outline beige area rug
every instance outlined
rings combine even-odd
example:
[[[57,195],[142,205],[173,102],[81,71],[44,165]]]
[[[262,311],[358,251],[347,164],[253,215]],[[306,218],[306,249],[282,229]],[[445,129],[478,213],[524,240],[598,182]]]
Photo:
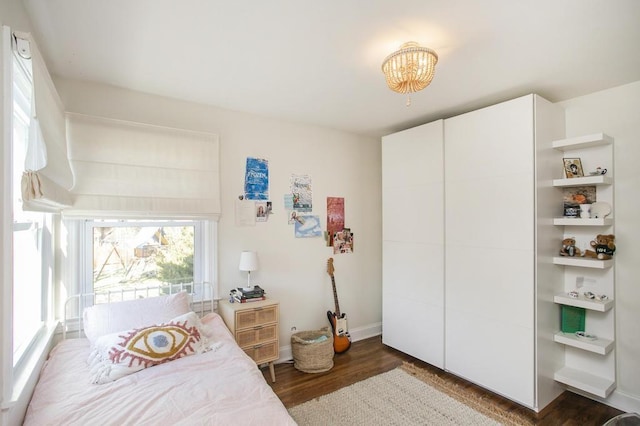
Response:
[[[300,426],[377,425],[466,425],[533,425],[531,421],[525,417],[502,410],[474,395],[468,391],[434,374],[406,362],[404,365],[391,371],[367,379],[289,409],[289,413]]]

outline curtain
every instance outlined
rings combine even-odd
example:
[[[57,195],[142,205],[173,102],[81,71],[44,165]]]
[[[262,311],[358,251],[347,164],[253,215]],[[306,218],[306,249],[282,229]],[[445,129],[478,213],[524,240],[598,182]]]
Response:
[[[23,199],[24,210],[56,211],[71,204],[71,196],[69,190],[73,184],[73,177],[67,153],[66,130],[64,107],[51,78],[43,58],[29,33],[14,32],[15,53],[30,66],[33,85],[32,107],[27,154],[25,161],[26,173],[22,177]]]

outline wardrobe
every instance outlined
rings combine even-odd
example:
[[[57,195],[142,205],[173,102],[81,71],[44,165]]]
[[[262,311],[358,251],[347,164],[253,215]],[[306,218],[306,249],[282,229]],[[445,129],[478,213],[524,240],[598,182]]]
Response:
[[[558,307],[553,304],[554,293],[562,279],[562,271],[549,261],[563,232],[552,224],[561,209],[552,182],[558,168],[558,153],[552,149],[552,141],[564,137],[564,114],[562,109],[537,95],[531,94],[484,108],[382,137],[383,249],[383,343],[475,383],[539,412],[563,391],[554,380],[554,374],[563,364],[563,349],[552,341],[558,326]]]

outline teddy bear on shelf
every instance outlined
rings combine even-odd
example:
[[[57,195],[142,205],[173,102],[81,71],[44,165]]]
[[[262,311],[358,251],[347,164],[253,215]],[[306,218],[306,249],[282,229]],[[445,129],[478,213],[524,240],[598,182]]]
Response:
[[[560,256],[568,256],[572,257],[577,256],[583,256],[580,249],[576,247],[575,239],[571,237],[572,238],[567,238],[563,239],[562,243],[562,247],[560,251]]]
[[[590,242],[591,247],[595,250],[586,250],[585,253],[586,256],[603,260],[611,259],[616,249],[616,247],[614,242],[615,238],[613,234],[603,235],[605,234],[598,234],[594,240]]]

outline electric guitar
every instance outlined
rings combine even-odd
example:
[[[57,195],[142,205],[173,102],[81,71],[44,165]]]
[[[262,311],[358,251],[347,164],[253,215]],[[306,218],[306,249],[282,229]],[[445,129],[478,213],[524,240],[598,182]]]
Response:
[[[351,347],[351,339],[347,329],[347,321],[344,313],[340,312],[334,274],[333,258],[329,258],[327,264],[327,272],[331,278],[335,305],[335,313],[327,310],[327,316],[333,330],[333,339],[334,352],[338,354],[346,352]]]

